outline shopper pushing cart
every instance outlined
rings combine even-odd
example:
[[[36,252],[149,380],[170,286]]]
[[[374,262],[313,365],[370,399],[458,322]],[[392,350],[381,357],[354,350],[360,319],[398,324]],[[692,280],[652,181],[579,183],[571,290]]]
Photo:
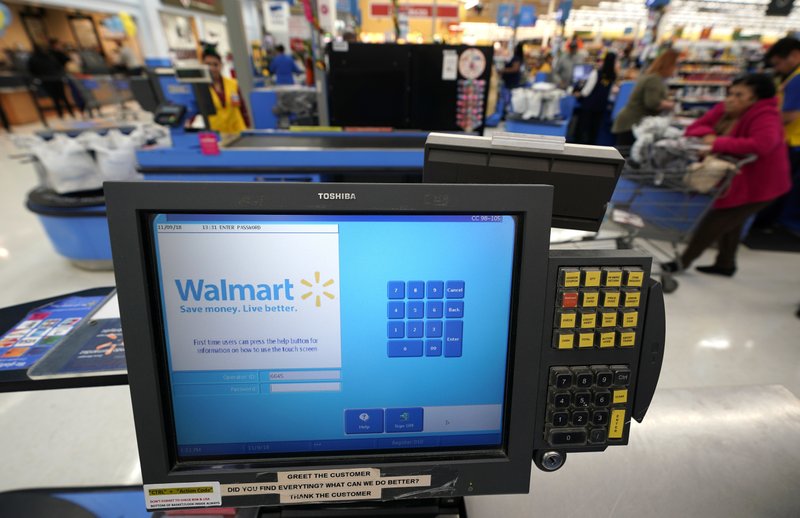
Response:
[[[703,174],[712,174],[715,169],[709,162],[713,157],[704,159],[693,178],[690,171],[665,168],[658,169],[648,168],[647,162],[639,170],[631,168],[624,172],[615,199],[616,205],[640,216],[641,220],[627,223],[627,228],[642,227],[628,236],[662,239],[672,242],[676,258],[661,265],[666,288],[677,287],[670,275],[686,269],[715,241],[719,249],[715,264],[696,268],[701,272],[731,277],[736,271],[736,252],[746,221],[790,188],[789,166],[780,115],[771,78],[763,74],[752,74],[734,80],[723,103],[719,104],[687,128],[686,136],[700,138],[707,148],[699,153],[734,157],[734,164],[706,193],[698,192],[698,185],[703,183]],[[677,254],[677,244],[688,238],[688,243],[682,254]]]

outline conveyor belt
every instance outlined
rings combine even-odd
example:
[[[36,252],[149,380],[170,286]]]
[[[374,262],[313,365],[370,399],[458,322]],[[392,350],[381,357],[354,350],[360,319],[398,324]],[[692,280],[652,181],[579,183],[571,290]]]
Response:
[[[395,135],[361,136],[343,134],[339,136],[318,136],[300,135],[296,136],[276,135],[262,135],[244,134],[227,145],[227,149],[258,149],[281,148],[351,149],[423,149],[426,141],[427,135],[399,136]]]

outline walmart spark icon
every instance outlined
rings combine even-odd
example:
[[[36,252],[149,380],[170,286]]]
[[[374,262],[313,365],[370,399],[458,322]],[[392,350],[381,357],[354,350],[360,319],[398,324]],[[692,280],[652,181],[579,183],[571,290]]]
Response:
[[[301,279],[301,284],[311,289],[311,290],[301,295],[301,299],[305,300],[312,296],[315,296],[315,307],[321,307],[321,296],[323,295],[332,301],[335,298],[333,294],[323,289],[335,284],[332,278],[323,283],[320,289],[320,272],[314,272],[314,284],[305,279]],[[321,294],[315,293],[319,291],[321,288],[322,290]]]

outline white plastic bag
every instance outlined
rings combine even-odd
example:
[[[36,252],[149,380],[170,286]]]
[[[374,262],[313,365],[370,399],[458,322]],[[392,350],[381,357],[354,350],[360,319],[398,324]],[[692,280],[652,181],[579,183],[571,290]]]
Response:
[[[135,149],[141,145],[142,135],[125,135],[117,130],[109,130],[105,137],[97,139],[89,139],[89,144],[95,153],[96,162],[102,181],[125,181],[141,179],[141,175],[136,171]]]
[[[527,111],[527,96],[528,96],[526,88],[516,88],[511,90],[511,104],[509,109],[510,113],[521,114]]]
[[[52,140],[39,142],[33,145],[31,149],[43,168],[46,187],[53,189],[56,193],[61,194],[98,189],[102,188],[102,180],[96,164],[84,147],[79,141],[57,133]]]

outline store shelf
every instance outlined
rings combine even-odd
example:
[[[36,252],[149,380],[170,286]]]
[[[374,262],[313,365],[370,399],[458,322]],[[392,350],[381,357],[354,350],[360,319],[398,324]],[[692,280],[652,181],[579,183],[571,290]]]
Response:
[[[698,86],[710,86],[725,87],[730,85],[730,81],[718,81],[673,81],[668,83],[668,87],[675,87]]]

